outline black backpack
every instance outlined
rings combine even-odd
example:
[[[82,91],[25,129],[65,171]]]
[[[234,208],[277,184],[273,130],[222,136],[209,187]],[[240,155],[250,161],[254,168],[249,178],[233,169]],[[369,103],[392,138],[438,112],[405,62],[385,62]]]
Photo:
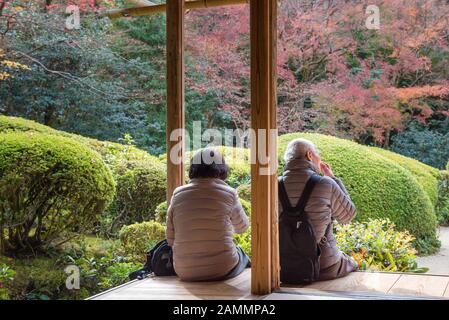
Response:
[[[289,284],[308,284],[314,281],[318,280],[320,269],[320,257],[321,251],[319,245],[316,240],[315,231],[304,210],[316,183],[320,181],[321,176],[314,174],[308,180],[300,199],[295,207],[291,206],[284,184],[284,177],[279,177],[279,198],[283,209],[279,218],[279,237],[280,259],[280,279],[282,283]]]
[[[168,244],[167,240],[162,240],[153,247],[150,251],[146,253],[146,262],[143,268],[134,272],[129,275],[130,280],[141,279],[146,277],[152,273],[157,276],[175,276],[176,274],[173,265],[173,255],[172,248]]]

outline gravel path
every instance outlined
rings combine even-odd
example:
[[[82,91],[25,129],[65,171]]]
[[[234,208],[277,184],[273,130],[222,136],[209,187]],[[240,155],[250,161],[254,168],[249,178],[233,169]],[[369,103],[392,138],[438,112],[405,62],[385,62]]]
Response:
[[[417,257],[418,267],[429,267],[429,273],[434,274],[449,275],[449,227],[439,227],[439,238],[441,242],[441,247],[439,252],[433,255],[422,257]]]

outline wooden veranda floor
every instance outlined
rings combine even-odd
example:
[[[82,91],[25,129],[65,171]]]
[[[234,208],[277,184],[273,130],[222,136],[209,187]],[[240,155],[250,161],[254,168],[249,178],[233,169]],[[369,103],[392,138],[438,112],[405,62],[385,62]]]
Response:
[[[244,299],[255,300],[260,299],[271,300],[350,299],[449,299],[449,276],[444,276],[421,274],[377,273],[359,272],[353,273],[344,278],[330,281],[319,282],[303,287],[284,287],[272,294],[265,296],[253,296],[250,292],[250,281],[251,271],[248,269],[238,277],[222,282],[209,282],[195,283],[183,282],[175,277],[150,277],[146,279],[133,281],[89,298],[93,300],[183,300],[214,299],[237,300]]]

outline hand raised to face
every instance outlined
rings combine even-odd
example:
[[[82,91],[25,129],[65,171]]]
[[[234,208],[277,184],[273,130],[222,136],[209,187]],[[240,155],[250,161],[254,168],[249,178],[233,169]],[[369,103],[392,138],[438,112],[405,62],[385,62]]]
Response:
[[[326,162],[321,162],[320,165],[320,169],[324,176],[334,177],[334,174],[329,164],[325,163]]]

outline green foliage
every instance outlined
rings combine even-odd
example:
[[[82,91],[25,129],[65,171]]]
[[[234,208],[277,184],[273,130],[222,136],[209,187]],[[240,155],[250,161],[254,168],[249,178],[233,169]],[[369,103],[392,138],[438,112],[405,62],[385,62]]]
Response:
[[[234,234],[234,242],[237,246],[241,247],[246,254],[250,257],[251,257],[251,226],[247,231],[242,234]]]
[[[15,271],[5,264],[1,264],[3,265],[0,265],[0,300],[7,300],[10,298],[8,290],[6,287],[7,285],[8,284],[14,280],[14,277],[16,273]]]
[[[73,139],[99,153],[112,172],[117,185],[117,191],[114,200],[108,209],[103,212],[99,229],[100,233],[107,236],[114,235],[123,225],[133,222],[151,219],[156,204],[165,199],[166,187],[166,177],[165,168],[157,158],[135,147],[131,136],[127,135],[122,139],[123,144],[97,140],[56,130],[29,120],[12,117],[0,116],[0,133],[17,132],[44,133]]]
[[[141,268],[141,265],[133,262],[125,255],[124,250],[119,241],[104,240],[99,238],[86,237],[75,243],[71,243],[65,248],[63,252],[58,253],[58,261],[66,265],[73,265],[78,267],[80,271],[80,285],[81,289],[79,295],[83,294],[85,298],[127,282],[129,273]]]
[[[418,161],[384,149],[372,147],[371,150],[393,161],[409,171],[415,177],[418,182],[424,189],[433,205],[435,206],[438,196],[438,184],[439,170]]]
[[[439,191],[438,192],[438,198],[436,208],[437,215],[440,224],[448,225],[449,221],[449,171],[439,171],[438,187]]]
[[[167,215],[168,207],[167,201],[164,201],[157,206],[155,210],[155,221],[164,225],[166,224],[166,219]]]
[[[16,272],[13,280],[6,285],[11,299],[18,300],[29,300],[72,299],[83,299],[88,297],[89,293],[83,288],[80,290],[68,290],[64,284],[68,275],[64,272],[65,264],[57,257],[48,257],[42,256],[31,258],[21,258],[11,259],[0,256],[0,262],[5,262],[13,268]]]
[[[251,200],[251,185],[249,184],[243,184],[239,186],[238,185],[237,190],[238,196],[242,199],[243,199],[250,202]]]
[[[387,219],[370,219],[362,223],[353,223],[345,225],[336,224],[336,238],[338,247],[347,254],[353,257],[358,264],[361,270],[399,272],[425,272],[428,270],[418,267],[416,260],[416,252],[413,246],[413,238],[407,231],[401,232],[395,230],[395,225]]]
[[[22,250],[31,250],[52,244],[63,242],[80,233],[91,230],[99,215],[107,206],[113,197],[115,186],[111,173],[98,154],[72,139],[44,134],[15,132],[0,135],[0,232],[2,252],[14,252]]]
[[[136,139],[136,143],[150,150],[153,147],[148,145],[148,105],[160,100],[156,82],[163,83],[164,72],[152,60],[129,56],[130,50],[118,48],[118,38],[114,36],[118,31],[107,18],[99,18],[94,15],[82,15],[82,32],[69,32],[59,27],[65,23],[65,16],[54,12],[46,14],[42,8],[34,10],[23,4],[21,15],[15,15],[17,20],[13,32],[8,33],[7,49],[18,50],[25,52],[32,52],[33,61],[26,59],[22,60],[31,66],[31,71],[21,73],[16,77],[4,82],[0,88],[0,113],[17,116],[25,116],[60,130],[69,131],[99,139],[117,141],[126,133],[131,133]],[[122,36],[126,42],[133,41],[123,32]],[[26,28],[24,22],[28,24]]]
[[[384,149],[376,148],[371,148],[371,150],[393,161],[409,171],[417,180],[429,197],[434,207],[439,224],[446,224],[449,220],[449,177],[447,171],[439,171],[438,169],[422,163],[417,160],[410,158],[401,155]]]
[[[245,213],[250,219],[251,217],[251,203],[243,199],[239,199],[240,202],[244,211],[245,211]]]
[[[165,230],[164,226],[157,222],[153,221],[149,221],[147,222],[137,223],[123,227],[120,231],[119,237],[127,256],[133,261],[139,262],[144,262],[145,254],[155,243],[165,238]]]
[[[61,246],[58,251],[48,251],[46,255],[41,255],[34,257],[19,256],[14,258],[0,256],[0,264],[6,264],[16,271],[14,278],[4,286],[8,291],[11,299],[20,300],[47,300],[51,299],[74,300],[84,299],[103,291],[127,282],[129,273],[141,268],[141,264],[133,263],[124,255],[124,251],[119,242],[90,237],[85,237]],[[66,280],[68,275],[64,270],[69,265],[78,267],[80,271],[80,289],[70,290],[66,288]]]
[[[148,156],[145,160],[131,160],[118,162],[113,168],[114,176],[117,183],[117,190],[115,200],[112,206],[104,213],[103,225],[110,233],[114,234],[124,225],[134,222],[140,222],[154,218],[154,212],[156,205],[166,198],[166,178],[165,167],[157,158]]]
[[[282,156],[289,141],[301,137],[311,140],[316,144],[324,161],[330,163],[336,175],[342,179],[349,192],[357,208],[356,220],[362,222],[372,218],[389,219],[396,225],[399,230],[408,230],[416,239],[437,245],[436,238],[436,217],[431,203],[427,195],[410,172],[394,162],[374,152],[368,148],[350,141],[318,134],[304,134],[297,133],[280,136],[279,141],[279,155]]]
[[[405,156],[413,158],[433,167],[441,169],[443,170],[449,158],[449,133],[447,133],[448,124],[445,131],[441,132],[430,127],[426,127],[422,124],[417,122],[412,122],[406,130],[393,137],[391,146],[391,150]]]

